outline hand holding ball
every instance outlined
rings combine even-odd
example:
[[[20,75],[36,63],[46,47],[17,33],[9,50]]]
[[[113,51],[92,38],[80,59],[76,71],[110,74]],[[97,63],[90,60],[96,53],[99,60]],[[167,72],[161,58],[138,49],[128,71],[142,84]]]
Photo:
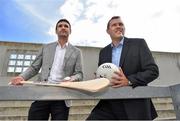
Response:
[[[111,80],[111,78],[113,74],[115,71],[119,71],[119,68],[115,65],[111,63],[105,63],[101,65],[100,65],[97,70],[96,73],[96,78],[106,78],[110,80]]]

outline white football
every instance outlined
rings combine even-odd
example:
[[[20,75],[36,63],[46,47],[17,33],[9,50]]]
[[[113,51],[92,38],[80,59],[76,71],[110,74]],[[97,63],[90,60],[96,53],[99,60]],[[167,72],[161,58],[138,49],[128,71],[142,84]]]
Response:
[[[112,76],[115,71],[119,71],[119,69],[115,64],[109,63],[105,63],[101,65],[100,65],[97,70],[96,73],[96,78],[106,78],[110,80]]]

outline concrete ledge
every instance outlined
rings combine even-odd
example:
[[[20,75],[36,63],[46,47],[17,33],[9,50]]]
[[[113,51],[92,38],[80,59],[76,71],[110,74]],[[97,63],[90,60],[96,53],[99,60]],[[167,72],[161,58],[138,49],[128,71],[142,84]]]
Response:
[[[77,90],[70,89],[66,88],[55,87],[35,86],[1,86],[0,89],[1,94],[0,99],[1,100],[5,101],[6,100],[18,100],[16,101],[29,100],[69,100],[88,99],[93,99],[91,100],[98,99],[134,99],[143,98],[168,97],[172,98],[173,103],[176,114],[176,118],[180,120],[180,84],[168,87],[160,87],[144,86],[146,87],[140,86],[135,88],[129,87],[113,88],[109,87],[104,90],[95,93]]]
[[[94,93],[77,90],[70,89],[57,87],[34,86],[33,86],[1,86],[0,89],[1,94],[0,99],[1,100],[55,100],[74,99],[123,99],[142,98],[162,97],[171,97],[170,89],[167,87],[152,87],[148,86],[144,87],[135,87],[137,88],[128,87],[114,88],[108,87],[107,89],[103,90],[100,92]]]

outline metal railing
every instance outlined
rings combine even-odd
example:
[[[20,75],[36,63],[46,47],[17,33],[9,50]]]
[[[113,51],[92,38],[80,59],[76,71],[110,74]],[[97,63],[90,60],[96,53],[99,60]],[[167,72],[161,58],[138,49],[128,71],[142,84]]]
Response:
[[[90,92],[83,91],[57,87],[53,87],[35,86],[0,86],[0,99],[1,101],[5,101],[7,100],[12,101],[16,100],[17,101],[38,100],[66,100],[87,99],[127,99],[148,98],[153,98],[157,97],[160,98],[167,97],[171,97],[172,99],[176,115],[176,119],[180,120],[180,84],[176,85],[175,85],[167,87],[160,87],[146,86],[144,87],[142,86],[134,88],[130,87],[113,88],[109,87],[99,92],[94,93]]]

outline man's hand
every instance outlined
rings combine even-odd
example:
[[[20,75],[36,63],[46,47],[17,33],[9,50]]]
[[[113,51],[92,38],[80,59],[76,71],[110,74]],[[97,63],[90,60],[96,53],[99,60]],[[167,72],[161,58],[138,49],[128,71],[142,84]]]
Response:
[[[24,77],[18,76],[13,78],[12,79],[10,82],[11,85],[22,85],[24,84],[20,82],[25,81],[23,78]]]
[[[124,74],[122,69],[120,68],[119,67],[119,71],[114,72],[114,73],[111,80],[110,79],[111,85],[111,86],[115,88],[119,87],[128,86],[129,85],[129,81]]]

